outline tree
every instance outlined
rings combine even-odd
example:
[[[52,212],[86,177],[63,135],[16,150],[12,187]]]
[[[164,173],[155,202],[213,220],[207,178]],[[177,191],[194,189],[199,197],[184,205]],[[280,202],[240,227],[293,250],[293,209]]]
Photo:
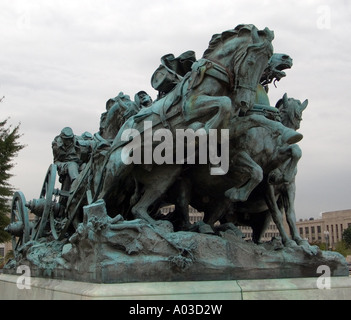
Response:
[[[13,160],[17,155],[20,150],[24,148],[24,145],[21,145],[18,141],[21,136],[19,133],[19,125],[13,128],[7,125],[8,118],[0,123],[0,243],[10,240],[10,237],[8,233],[4,231],[4,227],[5,227],[10,223],[8,216],[7,216],[10,210],[9,200],[13,193],[13,189],[8,180],[13,176],[10,171],[14,166]]]
[[[335,251],[340,253],[341,254],[345,257],[349,255],[350,255],[350,248],[344,240],[342,241],[340,241],[335,244]]]
[[[351,226],[349,227],[345,230],[344,229],[343,235],[343,239],[345,242],[348,248],[351,248]]]

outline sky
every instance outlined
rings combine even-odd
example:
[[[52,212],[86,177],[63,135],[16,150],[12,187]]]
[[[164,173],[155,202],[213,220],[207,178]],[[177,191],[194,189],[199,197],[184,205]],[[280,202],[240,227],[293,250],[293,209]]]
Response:
[[[318,218],[322,212],[347,209],[351,209],[351,150],[350,146],[351,92],[351,38],[349,34],[351,27],[351,2],[347,0],[200,0],[126,0],[0,0],[0,97],[5,96],[0,106],[0,119],[9,118],[9,123],[15,126],[20,123],[21,143],[26,145],[15,160],[16,165],[11,173],[15,176],[9,181],[15,189],[23,192],[27,200],[38,198],[47,169],[53,160],[51,142],[63,127],[70,126],[78,136],[85,131],[98,132],[100,116],[105,110],[106,101],[122,91],[133,98],[136,91],[145,90],[156,100],[157,92],[151,87],[150,78],[159,65],[161,56],[171,52],[176,56],[188,50],[195,50],[197,59],[201,58],[213,34],[222,32],[243,23],[253,24],[260,29],[267,27],[275,32],[274,52],[289,54],[294,60],[294,67],[286,72],[288,76],[270,88],[269,96],[272,106],[286,93],[291,97],[302,101],[309,100],[299,132],[305,136],[300,143],[303,155],[298,164],[295,207],[297,219]]]

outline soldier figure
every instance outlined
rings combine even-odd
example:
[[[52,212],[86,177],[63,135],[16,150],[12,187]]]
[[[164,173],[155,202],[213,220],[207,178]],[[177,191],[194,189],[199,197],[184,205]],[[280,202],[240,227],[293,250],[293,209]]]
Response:
[[[72,183],[79,175],[79,166],[81,165],[80,154],[80,148],[77,140],[70,127],[66,127],[61,130],[60,135],[55,137],[54,141],[52,143],[54,162],[57,166],[58,170],[58,173],[60,177],[59,181],[64,184],[64,189],[68,191]],[[67,175],[69,178],[69,180],[66,185],[66,179]]]
[[[148,107],[152,104],[153,101],[149,94],[148,94],[144,91],[139,91],[139,92],[135,94],[134,101],[138,108],[139,109],[143,108]]]

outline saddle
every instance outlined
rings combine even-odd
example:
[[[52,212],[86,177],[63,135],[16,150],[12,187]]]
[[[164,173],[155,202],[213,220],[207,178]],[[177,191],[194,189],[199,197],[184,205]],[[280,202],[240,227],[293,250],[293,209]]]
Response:
[[[181,107],[171,108],[174,106],[178,105],[182,98],[182,91],[184,82],[188,79],[186,75],[181,82],[177,84],[173,90],[169,92],[166,96],[159,100],[156,100],[150,107],[141,109],[138,114],[134,116],[134,122],[139,123],[144,120],[152,114],[157,114],[160,119],[160,123],[166,128],[171,129],[169,122],[167,120],[173,117],[178,114],[181,114]],[[153,123],[154,126],[159,123]]]

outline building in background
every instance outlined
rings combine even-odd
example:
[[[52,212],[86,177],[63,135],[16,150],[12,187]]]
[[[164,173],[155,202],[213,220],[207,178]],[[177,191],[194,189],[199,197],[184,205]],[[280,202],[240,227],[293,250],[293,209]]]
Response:
[[[335,248],[336,243],[342,241],[342,237],[344,230],[351,226],[351,209],[347,209],[349,210],[344,210],[328,212],[323,212],[321,215],[322,217],[318,219],[300,220],[296,223],[300,234],[304,239],[308,239],[309,243],[326,243],[327,248],[331,249]]]
[[[302,238],[307,239],[312,244],[318,244],[325,243],[329,249],[335,249],[336,243],[342,241],[342,237],[344,230],[351,226],[351,209],[338,211],[326,212],[321,214],[322,217],[318,219],[313,218],[304,220],[301,219],[296,222],[297,227]],[[271,221],[260,241],[264,242],[271,241],[273,237],[279,237],[280,235],[277,227],[271,219]],[[194,223],[203,219],[203,213],[200,213],[192,207],[189,208],[190,223]],[[251,227],[245,226],[240,226],[238,227],[244,235],[246,240],[252,240],[252,231]],[[162,208],[162,213],[166,214],[174,209],[174,206],[170,206]],[[289,229],[285,218],[284,220],[284,226],[289,233]]]
[[[12,250],[12,243],[10,242],[6,242],[8,243],[0,243],[0,266],[4,260],[4,259],[9,251]]]
[[[277,237],[281,236],[276,226],[273,221],[270,221],[270,223],[266,231],[262,237],[261,240],[263,242],[271,241],[273,237]],[[193,207],[189,206],[189,215],[190,223],[194,224],[195,223],[203,220],[204,214],[203,212],[199,212],[195,209]],[[239,230],[240,229],[244,236],[245,240],[251,240],[252,238],[252,234],[253,232],[251,227],[245,226],[238,226]],[[166,215],[168,213],[174,210],[174,205],[170,205],[172,206],[168,206],[161,208],[161,213]],[[285,219],[284,220],[284,225],[288,226],[287,225]]]

